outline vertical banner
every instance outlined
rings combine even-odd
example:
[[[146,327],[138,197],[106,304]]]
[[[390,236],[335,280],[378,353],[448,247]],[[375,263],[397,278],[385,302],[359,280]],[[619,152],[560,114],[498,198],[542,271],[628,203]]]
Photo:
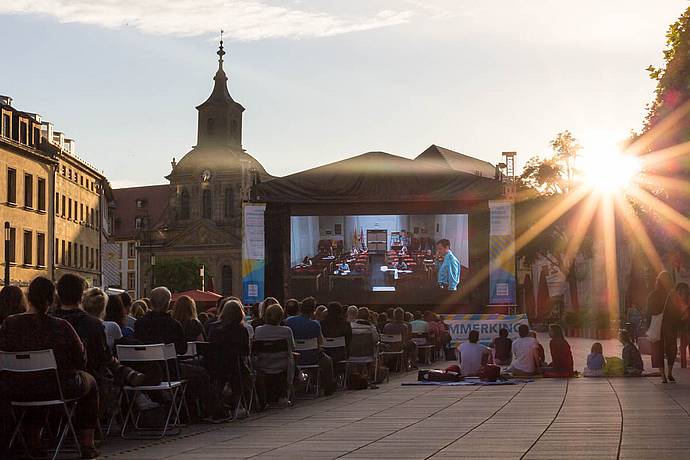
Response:
[[[516,286],[514,240],[514,229],[513,202],[508,200],[494,200],[489,202],[490,216],[490,236],[489,240],[490,266],[490,304],[516,304]]]
[[[244,304],[250,304],[262,301],[264,297],[265,242],[265,236],[264,217],[266,205],[262,203],[245,203],[243,206],[243,228],[242,251],[242,278],[243,300]]]

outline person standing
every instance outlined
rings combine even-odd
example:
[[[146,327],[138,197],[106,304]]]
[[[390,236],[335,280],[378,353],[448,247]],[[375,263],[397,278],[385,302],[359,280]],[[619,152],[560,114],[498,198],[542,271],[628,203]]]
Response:
[[[678,304],[677,297],[673,291],[674,284],[671,274],[666,271],[661,271],[656,278],[655,288],[650,294],[647,301],[647,308],[648,324],[651,324],[651,316],[662,315],[660,340],[651,343],[652,353],[652,367],[659,369],[662,377],[662,383],[675,382],[672,372],[677,352],[677,343],[681,312]]]
[[[437,280],[440,288],[449,291],[456,291],[460,282],[461,266],[459,261],[456,256],[452,253],[450,241],[447,239],[442,239],[437,242],[436,248],[440,261],[438,267]]]

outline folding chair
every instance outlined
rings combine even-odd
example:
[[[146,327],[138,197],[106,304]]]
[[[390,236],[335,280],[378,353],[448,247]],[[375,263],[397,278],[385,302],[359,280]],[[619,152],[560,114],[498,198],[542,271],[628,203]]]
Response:
[[[147,432],[152,430],[143,429],[139,426],[140,412],[134,415],[134,408],[137,395],[142,391],[151,392],[160,392],[169,394],[171,399],[170,407],[168,411],[163,429],[160,435],[146,434],[137,437],[162,438],[169,434],[180,434],[180,413],[185,403],[186,381],[181,379],[175,380],[171,379],[168,361],[174,360],[178,378],[180,374],[175,348],[173,344],[156,344],[154,345],[117,345],[117,353],[121,362],[161,362],[165,370],[166,380],[157,385],[133,387],[124,385],[123,391],[128,409],[122,426],[121,435],[125,439],[126,429],[131,419],[134,430]],[[168,433],[168,428],[176,428],[175,433]]]
[[[382,359],[389,357],[394,357],[397,365],[397,371],[399,372],[403,371],[404,359],[404,347],[402,335],[398,334],[393,335],[389,334],[381,334],[381,343],[386,345],[388,349],[380,351],[380,355]]]
[[[78,399],[66,399],[63,393],[54,354],[52,349],[44,350],[20,352],[0,352],[0,371],[12,374],[17,374],[47,372],[51,371],[55,378],[56,398],[36,401],[18,401],[14,400],[10,401],[12,414],[16,426],[10,439],[7,449],[9,452],[18,434],[26,448],[24,437],[21,433],[22,423],[28,410],[32,408],[47,407],[59,407],[63,412],[65,421],[58,430],[58,443],[52,458],[56,459],[69,432],[75,444],[77,451],[81,457],[81,449],[72,420]],[[21,413],[18,420],[15,413],[15,408],[19,409]]]
[[[334,363],[334,371],[336,364],[341,365],[344,369],[343,377],[347,375],[349,369],[347,357],[348,352],[345,338],[343,335],[338,337],[330,337],[324,338],[324,342],[322,343],[322,347],[325,353],[330,357],[331,357]],[[344,377],[340,383],[342,389],[345,385],[345,379]],[[340,372],[337,376],[341,376]]]
[[[304,371],[308,375],[306,386],[307,394],[308,392],[312,374],[315,372],[316,376],[315,395],[317,398],[320,394],[320,370],[318,353],[319,353],[318,338],[313,338],[311,339],[295,339],[295,351],[302,354],[298,359],[297,367],[300,371]],[[316,356],[316,361],[308,361],[304,358],[304,354],[311,352]]]
[[[249,361],[245,357],[236,354],[233,356],[224,356],[220,351],[215,343],[206,342],[199,348],[205,367],[208,371],[213,385],[216,389],[217,397],[222,397],[223,389],[225,385],[232,377],[229,372],[229,366],[226,365],[230,359],[236,360],[236,368],[240,373],[239,377],[241,397],[239,398],[233,413],[234,418],[237,418],[238,411],[242,408],[249,414],[252,406],[255,393],[255,383],[254,372]],[[247,365],[249,372],[251,381],[249,391],[249,396],[247,399],[247,388],[245,388],[245,381],[241,373],[241,369],[243,365]]]
[[[420,351],[424,350],[424,363],[431,364],[432,360],[432,356],[435,346],[433,343],[429,343],[429,337],[428,333],[412,333],[411,341],[417,345],[418,355]]]
[[[286,362],[285,372],[287,373],[288,403],[291,406],[294,402],[294,370],[291,366],[291,357],[288,345],[287,340],[283,339],[273,340],[258,340],[254,339],[252,346],[252,351],[251,355],[252,361],[252,366],[258,373],[271,374],[265,371],[270,363],[277,361]]]
[[[365,331],[361,331],[353,330],[348,361],[349,366],[356,365],[367,365],[374,364],[374,383],[377,379],[378,375],[378,357],[377,346],[374,342],[371,332],[367,330]],[[346,386],[347,384],[347,380],[348,376],[346,376]]]

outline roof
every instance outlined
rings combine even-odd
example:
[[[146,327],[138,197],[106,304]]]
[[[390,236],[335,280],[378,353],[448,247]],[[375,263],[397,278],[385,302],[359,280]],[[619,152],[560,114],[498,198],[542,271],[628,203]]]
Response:
[[[166,211],[169,203],[170,190],[168,185],[154,185],[152,186],[147,186],[113,189],[113,194],[115,205],[113,213],[113,229],[112,236],[119,239],[126,238],[132,238],[141,230],[136,228],[135,223],[136,217],[144,217],[148,216],[149,224],[146,228],[153,228],[160,222]],[[137,200],[144,200],[142,208],[137,207]]]
[[[238,150],[230,146],[214,145],[204,146],[195,147],[181,158],[173,168],[172,172],[167,177],[169,180],[177,176],[189,174],[200,177],[202,171],[206,169],[210,170],[212,174],[221,173],[225,173],[235,171],[239,174],[241,170],[241,160],[247,160],[253,168],[257,170],[260,178],[263,181],[271,179],[271,175],[267,173],[261,163],[252,156],[244,151]]]
[[[417,161],[428,161],[441,166],[448,167],[455,170],[491,178],[495,178],[496,170],[495,166],[488,162],[442,147],[433,144],[414,159]]]
[[[458,200],[469,201],[494,199],[501,196],[503,189],[501,182],[490,178],[483,177],[422,161],[412,160],[384,152],[369,152],[348,159],[332,163],[255,185],[255,199],[259,201],[287,203],[307,203],[432,201]]]
[[[215,303],[218,299],[222,298],[222,296],[213,292],[196,290],[189,290],[187,291],[179,292],[173,294],[171,300],[174,301],[183,296],[188,296],[196,302],[211,302]]]

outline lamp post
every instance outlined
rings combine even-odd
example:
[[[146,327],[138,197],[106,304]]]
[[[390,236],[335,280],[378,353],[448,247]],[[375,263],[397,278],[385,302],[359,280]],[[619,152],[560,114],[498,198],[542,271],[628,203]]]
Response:
[[[204,272],[204,266],[202,265],[200,269],[200,273],[201,285],[201,291],[205,291]]]
[[[8,286],[10,283],[10,251],[11,235],[10,224],[7,220],[5,223],[5,237],[4,256],[5,260],[4,281],[4,286]]]
[[[150,262],[152,271],[151,284],[152,288],[155,287],[155,272],[156,262],[156,258],[154,254],[151,254],[150,258]]]

